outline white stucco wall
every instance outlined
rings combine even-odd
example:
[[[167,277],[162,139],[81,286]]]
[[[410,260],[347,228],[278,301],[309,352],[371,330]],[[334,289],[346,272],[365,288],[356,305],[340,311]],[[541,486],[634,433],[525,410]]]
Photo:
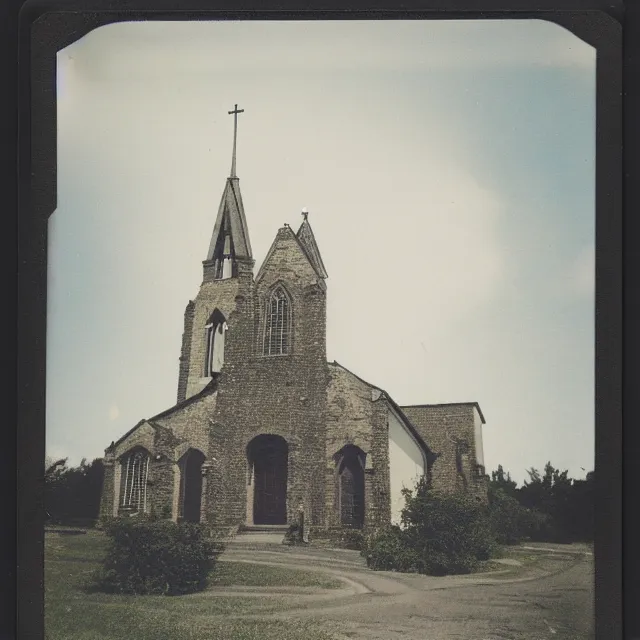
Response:
[[[401,492],[403,488],[413,489],[417,481],[425,472],[425,461],[422,450],[410,432],[394,411],[390,411],[388,420],[389,428],[389,450],[391,505],[391,522],[399,525],[401,512],[405,503]]]
[[[476,460],[477,464],[484,466],[483,446],[482,435],[482,420],[477,408],[474,406],[474,436],[475,440]]]

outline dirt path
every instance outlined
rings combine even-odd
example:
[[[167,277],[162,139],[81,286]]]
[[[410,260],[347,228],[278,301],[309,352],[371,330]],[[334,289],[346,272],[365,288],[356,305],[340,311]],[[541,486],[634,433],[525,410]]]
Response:
[[[514,570],[510,567],[501,572],[439,578],[368,570],[358,552],[283,547],[245,548],[231,545],[220,560],[244,561],[319,571],[340,579],[344,586],[340,589],[290,589],[219,590],[221,595],[274,595],[287,598],[288,608],[259,618],[314,618],[333,631],[338,639],[407,640],[588,640],[593,639],[593,559],[590,554],[553,548],[528,550],[536,555],[536,563]]]

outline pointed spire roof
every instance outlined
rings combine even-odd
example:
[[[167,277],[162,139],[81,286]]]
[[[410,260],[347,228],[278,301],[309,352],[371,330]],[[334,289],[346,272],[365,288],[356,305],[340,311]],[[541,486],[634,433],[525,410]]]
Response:
[[[252,253],[246,220],[239,184],[239,179],[235,177],[228,177],[222,196],[206,260],[212,260],[220,234],[228,230],[235,253],[236,258],[252,258]]]
[[[222,242],[225,247],[225,252],[229,244],[226,236],[230,236],[230,244],[233,249],[236,258],[252,258],[252,254],[245,214],[239,186],[239,179],[236,174],[236,158],[237,118],[238,114],[244,112],[244,108],[239,111],[237,103],[233,111],[228,112],[234,116],[234,129],[231,174],[227,179],[221,200],[207,256],[207,261],[212,261],[222,233],[223,235]]]
[[[315,237],[308,219],[308,213],[305,208],[302,213],[304,219],[296,235],[297,239],[304,249],[308,258],[315,270],[321,278],[326,279],[328,275],[324,266]]]

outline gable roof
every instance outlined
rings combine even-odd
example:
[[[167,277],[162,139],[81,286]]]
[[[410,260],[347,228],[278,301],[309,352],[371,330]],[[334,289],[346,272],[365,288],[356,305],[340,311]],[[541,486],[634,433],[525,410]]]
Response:
[[[328,365],[338,367],[369,387],[373,390],[377,390],[381,393],[381,397],[384,397],[395,411],[408,428],[412,435],[427,454],[428,456],[432,456],[436,455],[425,441],[398,404],[393,399],[387,392],[363,379],[345,367],[334,360],[333,363],[329,362]]]
[[[228,177],[222,196],[207,255],[207,261],[212,260],[218,239],[225,228],[225,221],[227,222],[236,257],[241,258],[252,258],[252,253],[244,209],[239,186],[239,179],[235,177]]]
[[[279,229],[266,256],[265,257],[255,278],[256,283],[262,276],[265,268],[274,252],[279,240],[283,234],[289,235],[295,242],[320,280],[320,284],[326,286],[323,281],[327,276],[321,263],[315,263],[307,248],[287,223]],[[321,270],[318,269],[320,265]]]
[[[217,391],[217,380],[213,379],[199,392],[170,408],[159,413],[148,419],[143,419],[107,448],[107,451],[111,451],[130,436],[133,433],[144,424],[148,423],[152,428],[156,429],[161,426],[153,421],[165,417],[199,400],[203,397],[213,392]]]

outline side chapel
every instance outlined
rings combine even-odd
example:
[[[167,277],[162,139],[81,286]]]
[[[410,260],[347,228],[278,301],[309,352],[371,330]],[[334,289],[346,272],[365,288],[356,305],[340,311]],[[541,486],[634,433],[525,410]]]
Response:
[[[315,527],[371,527],[399,521],[403,487],[412,488],[419,477],[425,474],[436,489],[471,492],[479,500],[486,500],[487,480],[483,463],[482,428],[485,420],[477,402],[399,406],[386,391],[364,380],[337,362],[326,362],[326,327],[327,273],[306,212],[297,232],[286,224],[279,230],[263,263],[256,273],[236,166],[237,110],[236,104],[231,172],[225,185],[203,269],[199,293],[185,308],[176,405],[139,423],[106,449],[101,518],[151,512],[161,517],[207,524],[232,530],[245,527],[296,523],[300,507],[304,509],[306,521]]]

